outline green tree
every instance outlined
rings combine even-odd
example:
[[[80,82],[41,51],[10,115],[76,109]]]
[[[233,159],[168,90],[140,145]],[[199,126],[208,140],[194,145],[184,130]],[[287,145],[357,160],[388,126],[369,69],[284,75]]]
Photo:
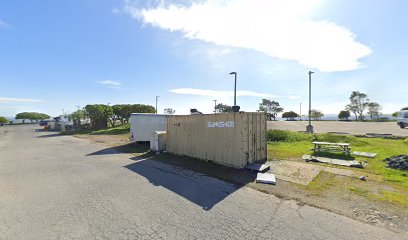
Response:
[[[90,119],[91,123],[91,126],[96,129],[100,129],[107,128],[108,126],[108,121],[112,116],[113,112],[111,106],[102,104],[88,104],[90,105],[86,105],[84,109],[85,109],[86,115]]]
[[[19,113],[14,117],[17,119],[23,119],[23,124],[25,119],[28,119],[32,121],[35,120],[39,120],[48,119],[51,117],[48,115],[43,113],[31,112],[21,112],[23,113]]]
[[[220,103],[215,106],[215,110],[218,112],[224,113],[227,112],[231,112],[232,110],[232,106],[227,105]]]
[[[8,123],[8,119],[6,117],[0,116],[0,123]]]
[[[131,113],[155,113],[156,111],[154,107],[149,105],[139,104],[135,104],[131,105]],[[129,116],[127,117],[130,117],[130,113]]]
[[[321,119],[324,115],[321,111],[317,110],[311,110],[311,118],[315,120],[316,121],[321,120]]]
[[[350,96],[349,101],[350,99],[350,105],[349,103],[346,107],[346,110],[350,110],[349,111],[354,113],[356,117],[356,119],[364,120],[364,112],[368,106],[369,102],[369,100],[367,96],[367,94],[359,92],[360,91],[353,91]]]
[[[398,112],[394,112],[392,115],[392,117],[397,118],[398,116]]]
[[[350,112],[346,110],[342,110],[344,111],[340,111],[338,115],[338,118],[342,120],[349,120],[350,114]]]
[[[375,102],[371,102],[369,103],[368,104],[368,114],[370,115],[370,119],[377,118],[379,117],[381,108],[380,104],[379,104]]]
[[[290,112],[284,112],[282,115],[283,118],[286,118],[286,120],[295,120],[293,119],[299,117],[299,116],[296,112],[292,111],[288,111]]]
[[[347,104],[345,110],[346,108],[346,111],[352,112],[354,114],[356,122],[358,119],[357,107],[350,104]]]
[[[114,124],[117,120],[121,121],[122,124],[130,122],[129,121],[129,120],[131,113],[155,113],[155,109],[153,106],[141,104],[118,104],[112,106],[112,115],[111,124],[114,125]]]
[[[78,110],[74,112],[69,115],[69,118],[73,121],[74,127],[78,128],[79,127],[81,126],[81,120],[85,119],[86,117],[86,111],[84,110]]]
[[[262,99],[262,101],[259,105],[259,109],[256,111],[261,112],[265,112],[270,120],[276,120],[278,113],[283,112],[284,109],[281,107],[280,106],[279,102],[273,101],[266,99]]]

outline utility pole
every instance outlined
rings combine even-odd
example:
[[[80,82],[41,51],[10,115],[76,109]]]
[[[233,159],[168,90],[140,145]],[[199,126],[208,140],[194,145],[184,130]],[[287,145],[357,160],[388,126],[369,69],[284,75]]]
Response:
[[[313,134],[314,130],[313,132],[313,126],[311,124],[311,75],[315,72],[310,71],[308,72],[309,78],[309,110],[308,114],[309,120],[309,124],[306,129],[307,133],[309,133]]]
[[[213,100],[215,103],[214,108],[214,112],[216,115],[216,109],[217,103],[216,105],[217,101],[218,100]]]
[[[158,112],[158,107],[157,109],[158,102],[158,98],[161,96],[156,96],[156,115]]]
[[[302,120],[302,103],[300,103],[300,114],[299,117],[300,115],[300,120]]]

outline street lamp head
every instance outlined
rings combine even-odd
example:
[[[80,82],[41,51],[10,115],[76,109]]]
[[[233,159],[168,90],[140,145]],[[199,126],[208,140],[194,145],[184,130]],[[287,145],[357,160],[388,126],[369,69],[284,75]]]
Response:
[[[233,75],[238,73],[234,72],[230,72],[229,74]]]
[[[315,72],[309,71],[309,74],[313,74]]]

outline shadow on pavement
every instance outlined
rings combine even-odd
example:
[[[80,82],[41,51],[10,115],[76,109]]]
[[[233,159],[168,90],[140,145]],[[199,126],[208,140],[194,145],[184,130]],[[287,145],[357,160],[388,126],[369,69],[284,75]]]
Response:
[[[167,154],[158,156],[152,155],[148,158],[134,157],[135,163],[125,166],[128,169],[146,178],[149,182],[155,186],[160,186],[165,188],[200,206],[205,210],[209,210],[217,204],[246,184],[255,180],[256,174],[247,172],[243,170],[239,170],[195,159],[180,157]],[[232,175],[241,180],[233,184],[225,182],[219,179],[227,178],[231,180]]]
[[[54,133],[50,134],[37,136],[37,138],[47,138],[54,137],[58,137],[63,136],[59,133]]]
[[[89,154],[86,156],[101,155],[112,154],[131,153],[137,153],[150,154],[149,149],[149,145],[147,144],[142,144],[136,143],[138,144],[132,143],[128,143],[130,144],[126,144],[118,146],[106,148]]]

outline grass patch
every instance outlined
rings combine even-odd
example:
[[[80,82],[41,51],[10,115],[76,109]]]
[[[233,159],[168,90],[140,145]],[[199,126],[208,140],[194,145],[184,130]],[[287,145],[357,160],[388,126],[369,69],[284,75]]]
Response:
[[[268,130],[267,135],[267,140],[271,142],[293,142],[308,141],[312,141],[313,139],[313,135],[296,132],[292,131],[282,130]]]
[[[103,129],[99,130],[92,131],[90,134],[93,135],[114,135],[125,134],[130,132],[130,124],[124,124],[124,125],[112,128]]]
[[[384,190],[381,190],[379,191],[380,195],[378,198],[383,201],[385,201],[400,205],[407,206],[408,206],[408,196],[405,194],[401,194],[401,193]]]
[[[99,130],[87,128],[85,129],[79,129],[71,131],[61,133],[61,134],[66,135],[76,135],[81,134],[100,135],[115,135],[126,134],[130,132],[130,124],[125,124],[120,126],[111,128],[101,129]]]
[[[314,180],[307,185],[309,186],[306,186],[306,190],[311,194],[316,195],[322,195],[323,192],[331,187],[337,183],[336,176],[337,175],[329,173],[322,171],[313,179]]]
[[[268,142],[268,157],[271,159],[299,159],[305,154],[312,154],[314,153],[310,150],[313,146],[311,142],[315,140],[331,142],[342,142],[351,143],[352,151],[357,151],[377,153],[378,155],[374,158],[368,158],[357,156],[348,157],[344,154],[328,153],[315,153],[319,156],[330,157],[341,159],[350,160],[354,159],[358,161],[367,161],[367,166],[359,171],[381,176],[385,181],[402,187],[408,190],[408,172],[403,170],[399,170],[387,168],[384,159],[393,156],[404,154],[408,154],[408,149],[406,140],[399,140],[379,138],[368,138],[329,134],[319,134],[311,135],[295,132],[279,130],[270,130],[268,133],[268,139],[283,139],[280,141]],[[297,141],[297,139],[302,139],[302,137],[298,137],[298,135],[314,136],[312,140],[307,140]],[[278,137],[270,136],[276,133]]]
[[[360,187],[356,187],[352,186],[354,187],[349,187],[349,190],[354,193],[360,196],[367,197],[369,196],[369,192],[367,190],[359,188]]]

